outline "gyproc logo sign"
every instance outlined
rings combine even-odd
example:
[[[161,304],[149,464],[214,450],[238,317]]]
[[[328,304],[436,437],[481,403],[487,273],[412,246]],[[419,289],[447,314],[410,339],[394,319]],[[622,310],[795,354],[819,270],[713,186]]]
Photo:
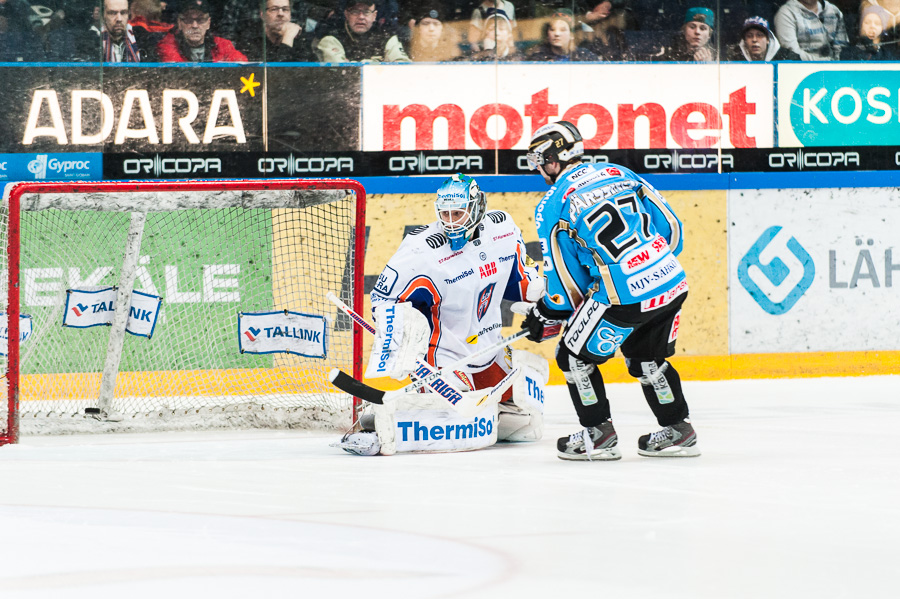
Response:
[[[782,227],[773,225],[761,235],[738,264],[738,280],[763,310],[772,315],[780,315],[789,311],[811,286],[815,275],[815,266],[811,256],[794,237],[781,233]]]
[[[35,180],[52,179],[85,179],[91,177],[94,164],[88,154],[80,153],[70,154],[37,154],[34,159],[27,163],[27,170],[34,176]]]

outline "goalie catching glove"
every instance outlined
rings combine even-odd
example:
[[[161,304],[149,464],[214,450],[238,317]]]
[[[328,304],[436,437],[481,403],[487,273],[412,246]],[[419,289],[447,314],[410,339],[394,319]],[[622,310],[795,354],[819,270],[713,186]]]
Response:
[[[423,359],[427,350],[431,332],[427,319],[409,303],[380,304],[374,308],[374,316],[376,323],[376,335],[365,376],[369,378],[388,376],[400,380],[416,370],[416,362]]]
[[[527,338],[532,341],[538,343],[556,336],[560,333],[564,320],[559,320],[550,313],[544,305],[542,301],[539,300],[533,303],[525,302],[516,302],[511,307],[513,312],[525,315],[525,319],[522,324],[521,328],[529,331]]]

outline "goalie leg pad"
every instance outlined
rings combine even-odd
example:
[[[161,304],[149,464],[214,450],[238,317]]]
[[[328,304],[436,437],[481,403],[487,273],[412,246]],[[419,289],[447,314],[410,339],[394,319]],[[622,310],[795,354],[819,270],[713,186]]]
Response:
[[[496,443],[498,431],[497,402],[486,403],[471,417],[446,408],[446,401],[434,394],[409,393],[383,406],[375,406],[375,425],[381,445],[381,453],[385,455],[413,452],[454,452],[480,449]]]
[[[513,369],[519,369],[521,373],[513,384],[512,401],[524,412],[530,414],[542,414],[544,410],[544,389],[549,379],[549,364],[545,359],[530,352],[522,350],[513,350],[512,355]]]
[[[498,423],[498,441],[519,442],[537,441],[542,438],[543,420],[543,414],[539,412],[527,413],[515,405],[508,402],[499,404]]]

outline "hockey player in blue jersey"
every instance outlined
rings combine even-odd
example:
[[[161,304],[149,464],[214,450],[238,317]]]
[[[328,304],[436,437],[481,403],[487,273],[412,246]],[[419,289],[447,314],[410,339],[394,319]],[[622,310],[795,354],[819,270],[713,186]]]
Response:
[[[621,455],[599,366],[610,359],[618,349],[625,358],[629,374],[640,380],[645,398],[663,430],[639,437],[638,454],[646,456],[698,456],[697,442],[678,372],[666,359],[674,354],[681,309],[689,291],[684,271],[677,258],[683,247],[682,224],[668,203],[650,184],[626,168],[608,163],[582,164],[583,142],[579,130],[570,122],[562,121],[540,127],[533,135],[527,156],[530,169],[538,171],[551,188],[536,207],[535,218],[544,258],[545,295],[528,309],[523,327],[529,329],[529,339],[538,342],[556,336],[562,327],[562,338],[557,347],[556,360],[564,375],[582,430],[557,440],[558,457],[569,460],[617,460]]]

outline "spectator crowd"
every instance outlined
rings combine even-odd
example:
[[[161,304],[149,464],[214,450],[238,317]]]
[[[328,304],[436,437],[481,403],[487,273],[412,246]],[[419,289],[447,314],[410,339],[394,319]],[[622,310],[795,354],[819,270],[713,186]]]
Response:
[[[881,61],[900,60],[900,0],[603,0],[5,0],[0,0],[0,62],[261,62],[290,63],[473,62],[531,61],[535,62],[662,61],[695,62],[740,61]]]

